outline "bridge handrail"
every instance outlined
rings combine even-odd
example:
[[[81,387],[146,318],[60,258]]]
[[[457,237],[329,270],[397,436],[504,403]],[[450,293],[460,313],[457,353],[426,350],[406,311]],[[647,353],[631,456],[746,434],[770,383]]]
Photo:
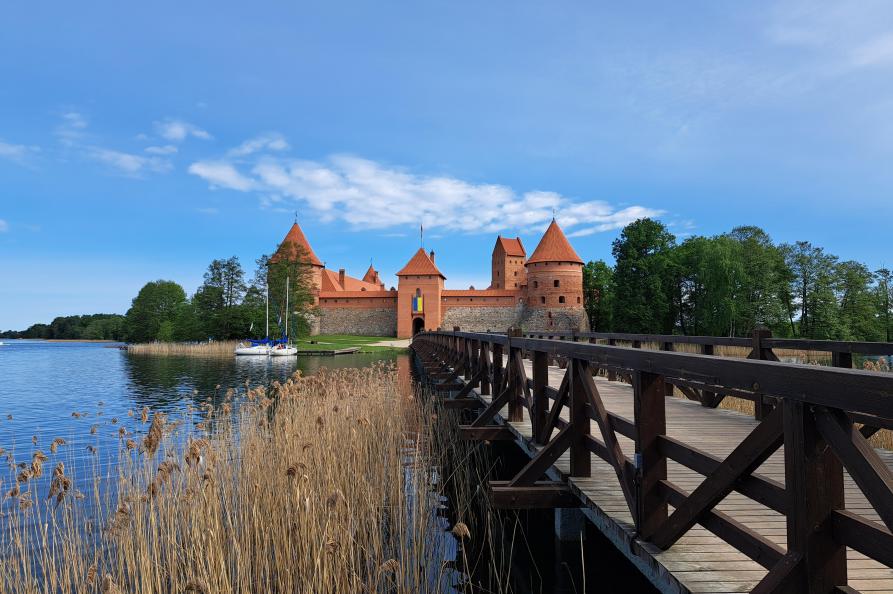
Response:
[[[700,524],[770,571],[755,592],[826,592],[830,586],[845,587],[847,578],[846,546],[893,568],[893,473],[867,440],[880,427],[893,427],[893,373],[778,362],[763,341],[765,333],[755,333],[750,358],[726,358],[700,354],[524,337],[513,331],[505,334],[453,331],[421,332],[413,338],[413,349],[442,381],[439,389],[457,390],[454,400],[469,400],[471,390],[477,388],[482,396],[493,394],[480,416],[459,431],[470,439],[502,438],[505,428],[486,426],[507,406],[509,423],[523,421],[526,409],[535,450],[531,461],[508,482],[490,484],[493,501],[507,507],[572,507],[580,505],[566,483],[539,480],[566,451],[570,477],[590,477],[592,453],[612,466],[640,538],[666,550],[696,524]],[[667,433],[665,402],[669,386],[678,386],[685,396],[701,396],[703,405],[715,406],[717,394],[729,394],[767,405],[758,425],[723,459],[685,443]],[[734,490],[787,517],[787,549],[714,508]],[[623,418],[606,409],[592,374],[604,368],[632,383],[633,419]],[[880,522],[860,516],[860,508],[847,509],[844,493],[844,467],[879,516]],[[667,480],[668,459],[706,476],[691,493]],[[784,444],[784,484],[754,473],[757,469]],[[549,360],[558,356],[565,362],[566,371],[558,389],[549,386]],[[617,439],[617,433],[634,441],[635,458],[627,456]],[[531,358],[532,378],[528,378],[523,359],[526,352]],[[594,420],[601,440],[590,430]]]
[[[626,342],[688,344],[721,346],[748,347],[752,344],[752,338],[684,335],[673,335],[622,333],[581,332],[528,332],[523,335],[531,338],[540,337],[552,337],[565,340],[591,339],[600,340],[617,340]],[[893,355],[893,343],[887,342],[826,340],[790,338],[775,338],[767,336],[763,340],[766,347],[773,348],[822,352],[888,356]]]

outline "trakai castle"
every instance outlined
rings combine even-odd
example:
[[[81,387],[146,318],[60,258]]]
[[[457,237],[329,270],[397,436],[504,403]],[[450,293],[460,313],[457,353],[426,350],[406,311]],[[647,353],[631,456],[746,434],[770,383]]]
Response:
[[[420,248],[396,275],[399,280],[397,288],[387,289],[371,264],[362,279],[348,276],[343,268],[336,272],[326,268],[316,255],[299,225],[295,222],[273,258],[293,258],[298,245],[311,267],[318,313],[312,325],[314,334],[352,334],[409,337],[421,330],[450,329],[457,326],[466,331],[504,331],[512,326],[532,331],[548,330],[563,331],[589,329],[583,305],[582,262],[554,218],[529,259],[520,238],[497,238],[492,255],[490,286],[486,289],[445,289],[446,278],[435,264],[435,253]]]

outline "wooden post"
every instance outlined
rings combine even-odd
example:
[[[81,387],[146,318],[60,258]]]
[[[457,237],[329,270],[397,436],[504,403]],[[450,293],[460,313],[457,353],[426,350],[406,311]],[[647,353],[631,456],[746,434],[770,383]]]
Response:
[[[675,351],[673,342],[665,341],[661,343],[660,350],[670,352]],[[665,396],[672,396],[674,392],[674,388],[672,384],[667,383],[665,387]]]
[[[480,341],[476,340],[471,340],[469,343],[469,352],[470,366],[472,374],[472,379],[480,370],[480,366],[481,362],[479,354],[480,350]],[[473,382],[473,388],[479,387],[480,383],[479,381],[477,382]]]
[[[463,355],[465,363],[463,376],[465,380],[469,380],[472,376],[471,340],[463,338],[462,343]]]
[[[610,369],[607,373],[608,381],[617,381],[617,374],[614,369]],[[608,340],[608,346],[616,346],[616,340],[612,338]]]
[[[503,346],[495,342],[492,347],[493,385],[498,395],[499,391],[502,389],[503,367]]]
[[[574,438],[570,447],[570,476],[577,477],[591,477],[591,455],[586,443],[586,438],[590,433],[590,421],[588,397],[581,380],[578,376],[590,373],[588,361],[571,358],[569,362],[569,382],[570,410],[569,421],[574,429]]]
[[[638,476],[636,495],[636,524],[639,532],[645,540],[649,539],[668,517],[667,502],[660,494],[660,482],[667,479],[667,462],[659,447],[659,437],[666,434],[665,397],[665,383],[662,376],[647,372],[635,371],[633,375],[634,403],[634,417],[637,434],[635,445],[637,472]]]
[[[491,395],[491,382],[490,375],[491,371],[490,354],[490,345],[488,342],[480,341],[479,346],[480,368],[483,372],[480,384],[480,395]]]
[[[523,358],[523,354],[522,349],[511,346],[511,338],[518,338],[522,336],[521,328],[511,328],[508,333],[509,339],[509,347],[507,369],[508,375],[508,385],[511,391],[509,396],[508,409],[509,421],[518,422],[523,421],[523,405],[520,399],[523,392],[523,387],[520,382],[519,374],[515,370],[517,364],[517,360]]]
[[[771,332],[765,328],[756,328],[752,334],[752,350],[748,357],[749,359],[764,360],[772,360],[767,355],[768,348],[763,344],[763,340],[771,337]],[[772,409],[772,404],[763,401],[763,396],[758,394],[754,402],[754,416],[755,420],[762,420]]]
[[[713,402],[715,401],[716,395],[715,393],[711,392],[702,391],[701,396],[701,405],[705,407],[711,407]],[[701,350],[702,354],[707,355],[714,356],[714,345],[710,344],[701,344]]]
[[[846,352],[832,352],[832,366],[836,367],[845,368],[852,368],[853,358],[852,353]]]
[[[532,361],[533,387],[533,391],[532,395],[533,399],[533,413],[531,422],[534,438],[538,438],[542,434],[543,428],[547,420],[549,409],[549,400],[545,389],[548,385],[548,358],[546,352],[534,351]]]
[[[798,574],[799,583],[795,584],[792,591],[808,593],[830,592],[847,583],[846,548],[833,537],[830,516],[832,512],[845,507],[842,465],[821,437],[809,405],[785,399],[780,405],[784,407],[785,490],[788,502],[787,525],[787,543],[788,555],[800,555],[802,566]]]

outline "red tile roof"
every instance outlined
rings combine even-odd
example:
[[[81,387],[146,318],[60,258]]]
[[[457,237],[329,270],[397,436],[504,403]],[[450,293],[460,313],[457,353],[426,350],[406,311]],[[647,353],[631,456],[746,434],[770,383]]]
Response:
[[[274,255],[271,257],[270,261],[275,263],[281,259],[294,260],[298,257],[298,248],[301,248],[303,255],[309,262],[313,266],[323,266],[323,264],[314,253],[307,239],[299,225],[295,222]]]
[[[322,282],[321,291],[335,291],[358,292],[362,291],[369,292],[380,292],[384,290],[381,285],[367,282],[345,275],[343,284],[341,281],[339,273],[325,268],[322,275]]]
[[[378,273],[371,264],[370,265],[364,276],[362,280],[367,283],[376,284],[378,281]]]
[[[517,296],[522,293],[518,290],[507,290],[485,289],[470,289],[466,290],[443,290],[440,294],[444,297],[510,297]]]
[[[400,276],[427,275],[438,275],[445,279],[446,277],[439,271],[434,263],[424,249],[420,248],[404,267],[395,275]]]
[[[584,263],[577,254],[558,225],[554,218],[532,255],[529,259],[527,263],[548,262],[573,262],[581,264]]]
[[[523,257],[527,255],[519,236],[513,239],[500,236],[497,237],[497,242],[502,245],[503,249],[508,256],[518,256]]]

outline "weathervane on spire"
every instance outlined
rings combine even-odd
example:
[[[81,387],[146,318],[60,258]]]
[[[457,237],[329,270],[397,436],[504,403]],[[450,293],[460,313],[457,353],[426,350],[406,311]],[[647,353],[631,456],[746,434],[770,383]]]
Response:
[[[294,213],[294,221],[296,225],[298,222],[298,214],[297,209]]]
[[[423,225],[424,224],[420,223],[420,247],[423,248],[424,248],[423,236]]]
[[[553,206],[552,210],[553,214],[553,220],[557,219],[556,218],[556,215],[557,211],[556,207]]]

